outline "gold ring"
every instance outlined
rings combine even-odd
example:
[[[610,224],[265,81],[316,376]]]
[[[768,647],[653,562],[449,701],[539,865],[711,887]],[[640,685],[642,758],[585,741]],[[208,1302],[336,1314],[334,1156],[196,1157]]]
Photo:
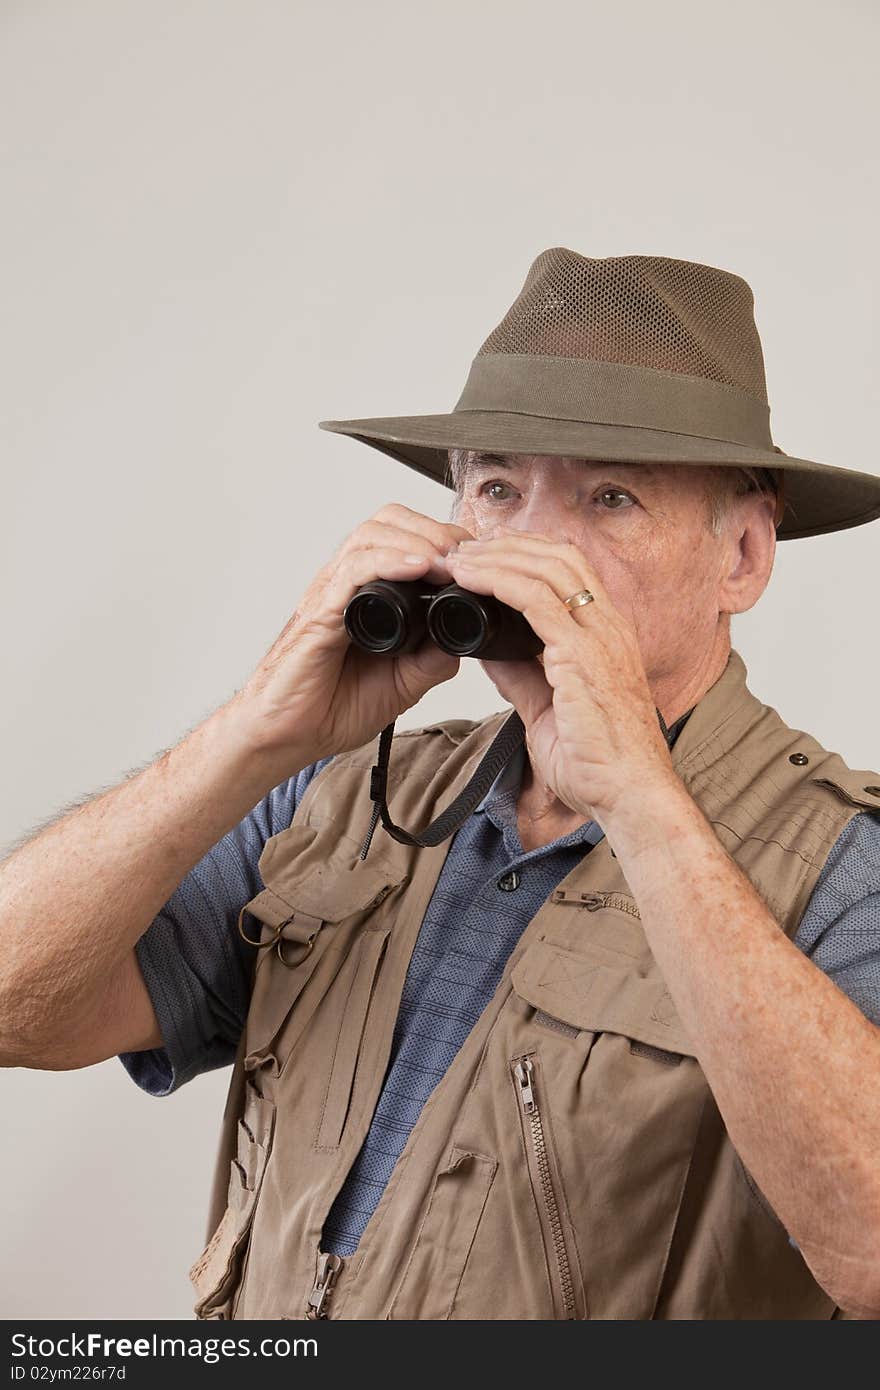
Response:
[[[565,605],[571,609],[588,604],[589,603],[595,601],[594,596],[589,590],[584,589],[564,600]]]

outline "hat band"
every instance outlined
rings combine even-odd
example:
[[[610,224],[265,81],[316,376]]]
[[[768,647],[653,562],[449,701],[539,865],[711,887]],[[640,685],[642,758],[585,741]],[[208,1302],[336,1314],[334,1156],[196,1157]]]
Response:
[[[477,355],[454,411],[510,412],[590,423],[642,427],[713,439],[768,450],[773,448],[769,425],[769,406],[736,388],[689,375],[620,363],[502,353]]]

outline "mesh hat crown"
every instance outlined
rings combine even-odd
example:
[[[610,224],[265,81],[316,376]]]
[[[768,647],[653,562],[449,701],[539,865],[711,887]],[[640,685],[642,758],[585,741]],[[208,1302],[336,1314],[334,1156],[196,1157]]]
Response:
[[[670,257],[634,255],[592,259],[562,246],[538,254],[515,301],[474,356],[465,386],[452,413],[321,421],[322,429],[350,435],[451,487],[449,448],[582,458],[595,461],[769,468],[781,475],[785,506],[777,530],[778,540],[806,536],[857,526],[880,516],[880,477],[788,455],[772,442],[762,348],[754,318],[754,296],[745,279],[723,269]]]

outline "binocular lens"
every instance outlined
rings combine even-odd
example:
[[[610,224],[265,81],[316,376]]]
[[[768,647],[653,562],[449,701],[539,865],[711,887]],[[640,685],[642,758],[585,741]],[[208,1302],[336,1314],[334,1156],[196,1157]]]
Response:
[[[375,652],[386,651],[396,646],[403,634],[401,616],[395,606],[384,597],[373,594],[365,594],[349,605],[348,619],[352,636],[362,647]]]
[[[477,656],[487,660],[523,660],[540,651],[544,646],[520,612],[489,596],[474,593],[454,584],[438,586],[421,581],[389,581],[378,579],[361,586],[348,602],[343,613],[344,625],[354,643],[366,651],[399,655],[416,650],[428,636],[442,649],[455,656]]]
[[[477,648],[486,635],[486,624],[478,603],[449,595],[434,600],[429,615],[429,629],[436,643],[449,653],[461,655],[467,655]]]

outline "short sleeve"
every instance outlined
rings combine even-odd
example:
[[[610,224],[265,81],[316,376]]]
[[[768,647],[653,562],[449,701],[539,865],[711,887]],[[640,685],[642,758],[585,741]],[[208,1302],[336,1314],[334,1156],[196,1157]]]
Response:
[[[156,1097],[171,1094],[196,1075],[233,1063],[249,1005],[256,947],[247,945],[236,929],[240,908],[263,888],[257,863],[268,839],[287,828],[309,783],[332,760],[327,756],[274,788],[192,868],[138,941],[135,950],[165,1043],[162,1048],[119,1054],[119,1059],[139,1088]]]
[[[880,812],[864,811],[852,818],[832,848],[803,916],[794,940],[796,945],[845,992],[870,1020],[880,1027]]]

